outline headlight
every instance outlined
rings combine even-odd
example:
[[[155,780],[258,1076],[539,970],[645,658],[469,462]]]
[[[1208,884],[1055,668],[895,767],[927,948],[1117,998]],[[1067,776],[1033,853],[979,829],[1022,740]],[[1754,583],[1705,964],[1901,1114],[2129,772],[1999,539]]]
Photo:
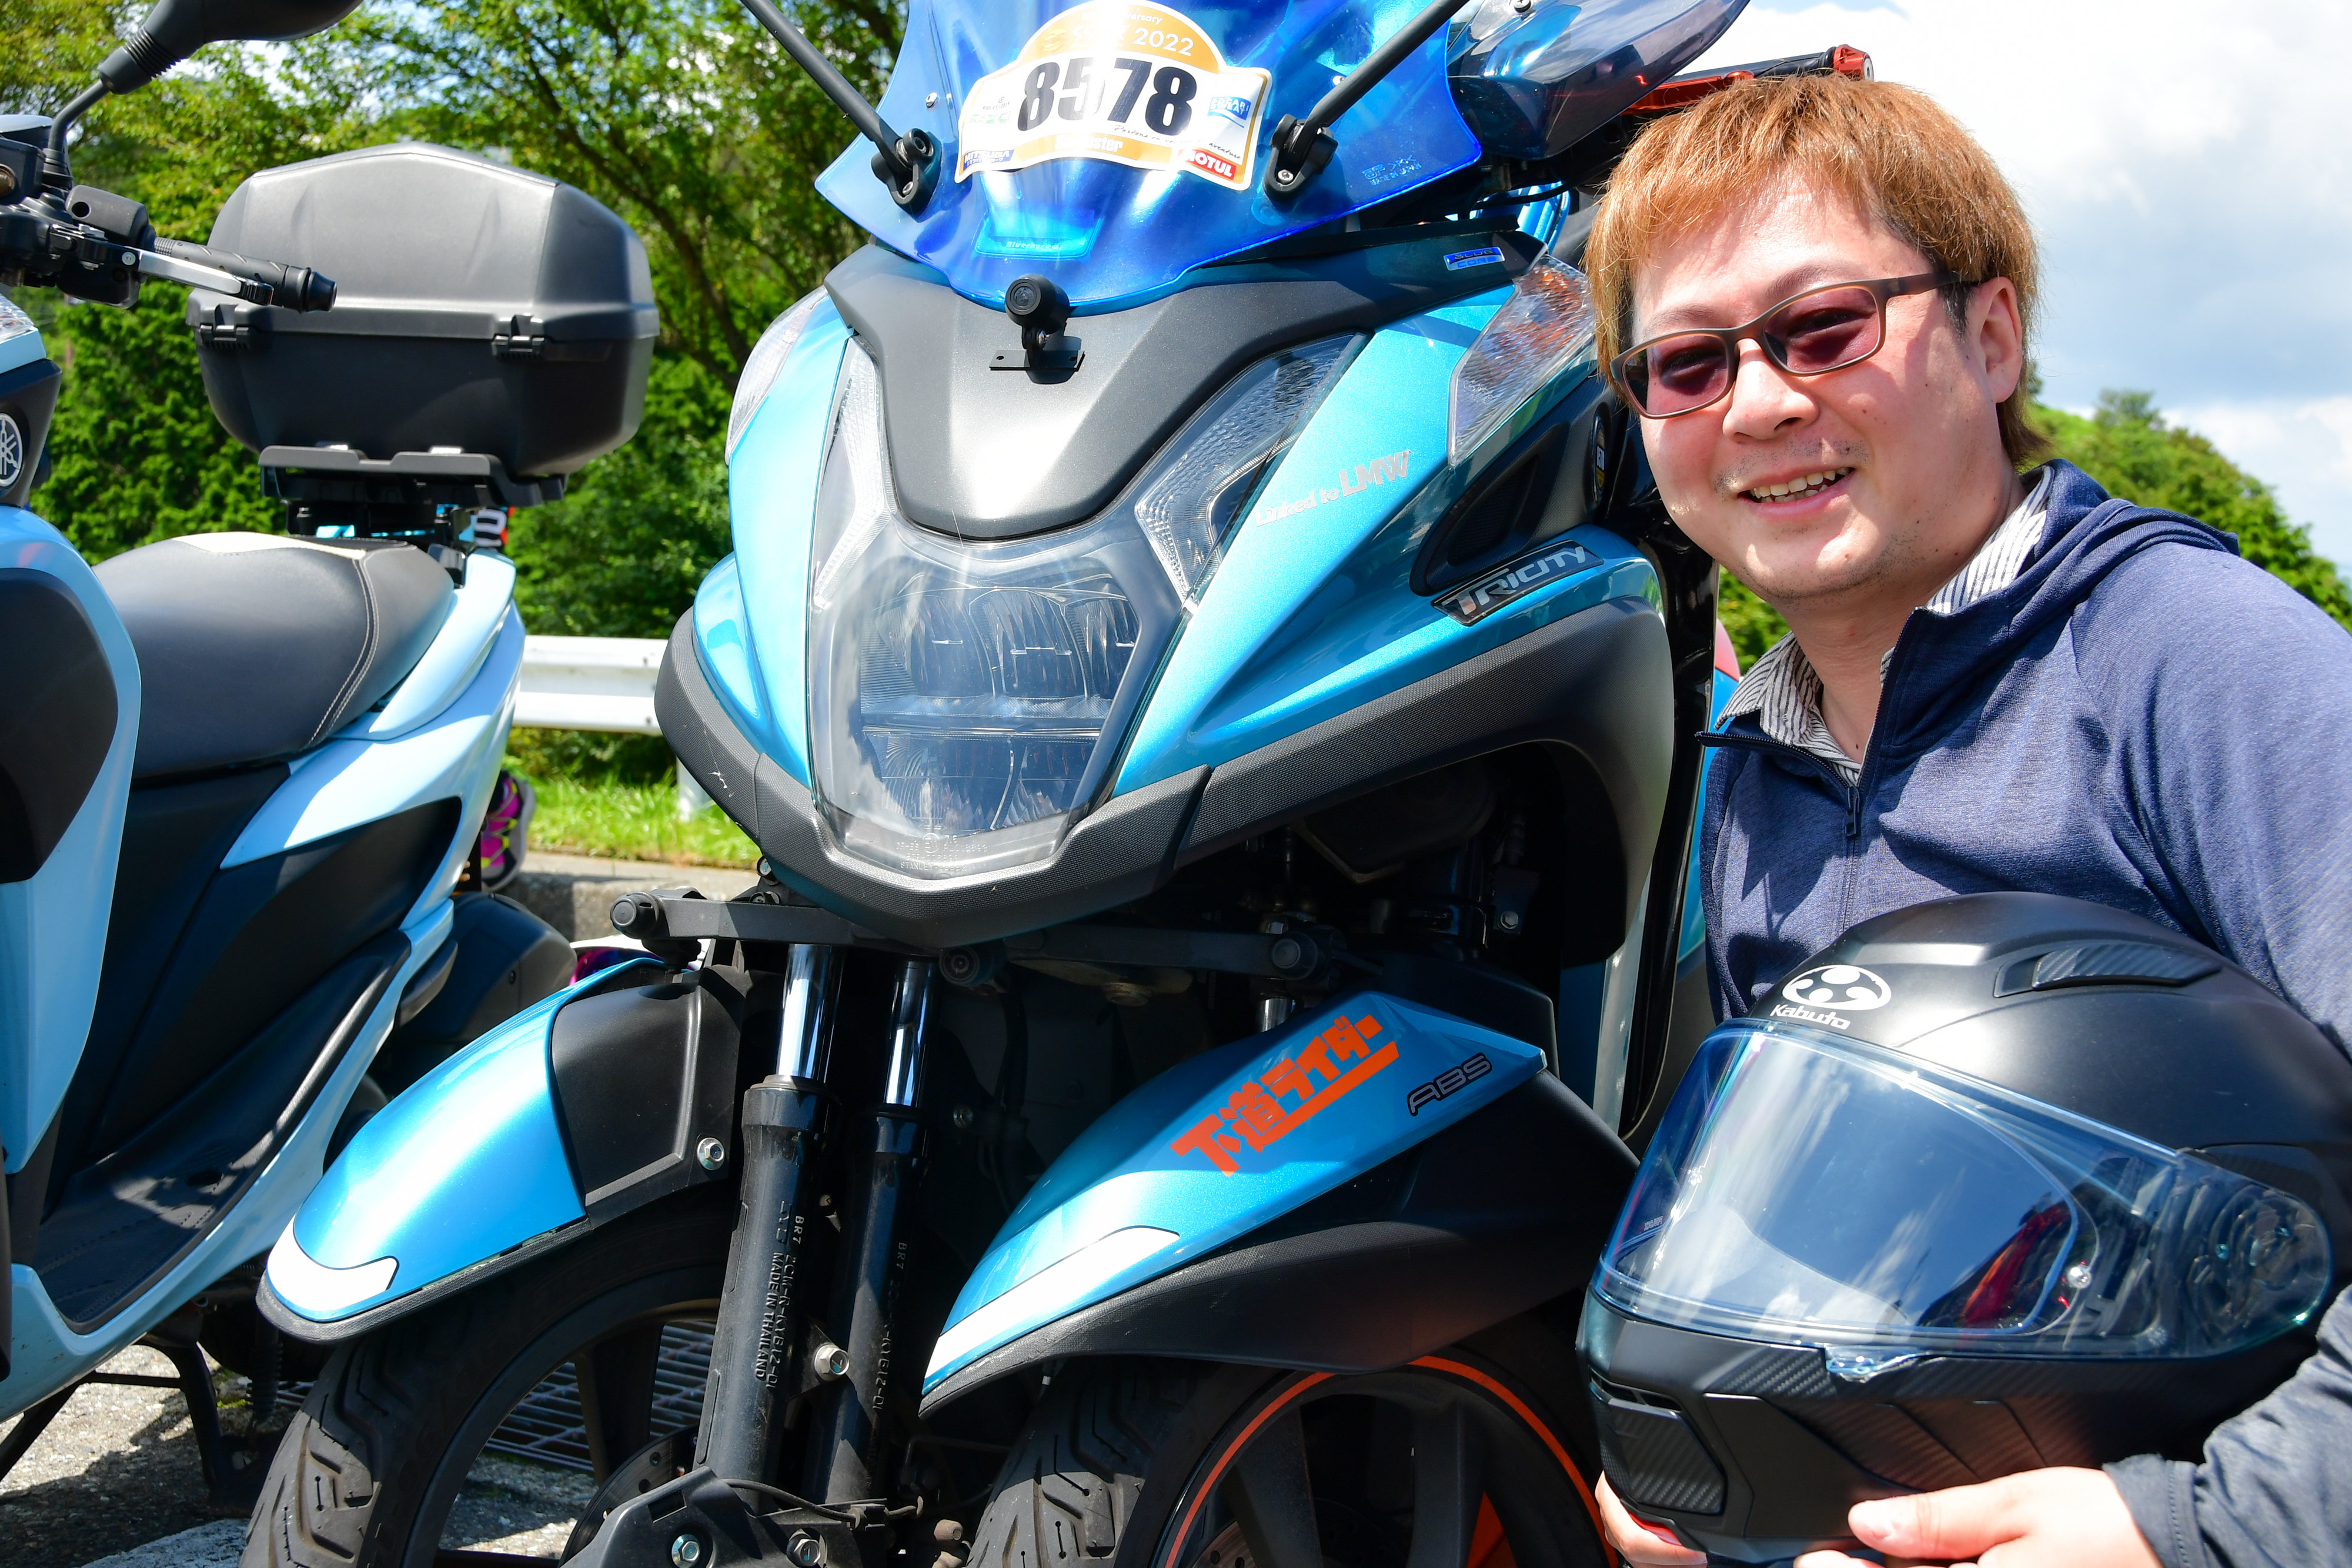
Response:
[[[1023,539],[969,542],[917,527],[898,515],[892,492],[878,376],[864,350],[852,344],[820,488],[812,546],[810,634],[812,785],[829,826],[850,853],[908,874],[932,878],[984,873],[1050,856],[1070,821],[1098,793],[1128,723],[1176,628],[1183,603],[1204,587],[1226,535],[1359,340],[1342,336],[1286,351],[1250,367],[1194,417],[1104,515],[1087,524]]]
[[[1517,279],[1513,298],[1500,308],[1454,368],[1450,392],[1449,461],[1457,465],[1580,355],[1591,350],[1595,334],[1595,318],[1586,280],[1580,271],[1544,255]]]
[[[0,297],[0,342],[36,331],[36,324],[29,315],[5,297]]]
[[[723,448],[726,460],[730,461],[736,446],[773,385],[782,367],[817,307],[827,298],[826,291],[821,287],[803,298],[770,325],[755,343],[742,368],[732,403]]]

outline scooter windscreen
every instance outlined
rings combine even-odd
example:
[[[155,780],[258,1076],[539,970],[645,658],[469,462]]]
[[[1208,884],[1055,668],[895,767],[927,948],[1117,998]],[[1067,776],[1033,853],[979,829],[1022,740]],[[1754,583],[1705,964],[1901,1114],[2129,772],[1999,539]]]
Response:
[[[892,128],[922,130],[941,149],[937,185],[918,211],[902,211],[869,170],[870,144],[853,143],[818,181],[823,195],[887,246],[940,269],[959,293],[994,308],[1014,277],[1045,270],[1085,309],[1150,296],[1194,267],[1384,203],[1496,155],[1539,159],[1603,123],[1698,55],[1738,15],[1741,0],[1489,0],[1464,10],[1337,120],[1331,160],[1294,194],[1276,202],[1262,187],[1272,135],[1285,115],[1300,117],[1423,9],[1419,0],[1293,0],[1286,5],[1192,0],[1181,6],[1114,0],[914,0],[881,111]]]
[[[1862,1379],[1927,1354],[2183,1360],[2244,1350],[2305,1322],[2325,1301],[2332,1276],[2331,1245],[2321,1219],[2304,1200],[2206,1162],[1954,1072],[1809,1025],[1741,1020],[1717,1030],[1692,1065],[1653,1143],[1593,1284],[1596,1295],[1631,1318],[1726,1336],[1820,1346],[1832,1374]]]

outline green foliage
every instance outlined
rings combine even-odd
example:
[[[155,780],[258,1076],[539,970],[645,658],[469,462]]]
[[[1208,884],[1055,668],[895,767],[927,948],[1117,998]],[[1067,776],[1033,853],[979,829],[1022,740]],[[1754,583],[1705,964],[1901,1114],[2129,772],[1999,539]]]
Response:
[[[262,497],[253,455],[227,436],[210,418],[196,366],[194,347],[181,317],[186,291],[173,286],[148,284],[133,310],[82,303],[58,309],[43,323],[51,355],[66,369],[65,390],[50,435],[51,476],[34,506],[93,561],[146,542],[184,533],[232,528],[268,529],[280,526],[283,508]]]
[[[1718,614],[1738,654],[1741,669],[1748,670],[1767,649],[1787,633],[1788,628],[1780,615],[1728,571],[1720,572]]]
[[[646,787],[674,779],[674,757],[660,737],[530,728],[511,730],[504,767],[535,782],[561,776],[592,783]]]
[[[2057,444],[2057,455],[2075,463],[2112,494],[2148,506],[2179,511],[2236,535],[2244,558],[2273,573],[2351,630],[2352,599],[2335,565],[2312,549],[2308,528],[2292,523],[2267,486],[2230,462],[2205,437],[2165,423],[2147,392],[2103,392],[2096,414],[2087,419],[2054,409],[2038,408],[2035,416]]]
[[[591,781],[560,776],[533,779],[538,803],[529,836],[531,849],[681,864],[751,867],[760,857],[756,848],[716,807],[706,807],[682,821],[677,815],[676,792],[672,784],[635,785]]]
[[[509,548],[520,567],[517,599],[527,627],[542,634],[667,637],[704,574],[730,549],[723,440],[729,397],[720,382],[684,355],[660,354],[649,380],[645,423],[633,442],[588,467],[562,503],[514,514]]]

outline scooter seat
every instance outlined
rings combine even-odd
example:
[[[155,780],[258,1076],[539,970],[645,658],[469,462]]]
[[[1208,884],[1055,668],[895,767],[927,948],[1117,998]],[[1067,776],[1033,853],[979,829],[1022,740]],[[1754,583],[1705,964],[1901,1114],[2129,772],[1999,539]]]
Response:
[[[308,539],[257,532],[186,535],[127,551],[97,566],[96,573],[126,627],[138,658],[142,688],[134,779],[186,774],[297,755],[314,747],[381,700],[409,673],[446,621],[456,598],[449,575],[422,550],[396,539]]]

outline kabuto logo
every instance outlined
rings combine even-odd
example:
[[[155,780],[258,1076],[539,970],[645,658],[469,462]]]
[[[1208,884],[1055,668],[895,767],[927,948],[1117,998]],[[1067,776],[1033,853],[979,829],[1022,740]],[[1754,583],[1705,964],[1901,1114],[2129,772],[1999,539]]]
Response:
[[[1842,1012],[1870,1010],[1885,1006],[1891,1000],[1891,988],[1883,978],[1868,969],[1849,964],[1816,966],[1786,983],[1782,990],[1790,1001]]]
[[[1447,1097],[1492,1071],[1490,1061],[1484,1053],[1477,1053],[1455,1067],[1448,1069],[1431,1082],[1415,1086],[1407,1093],[1408,1113],[1417,1117],[1421,1108]]]

